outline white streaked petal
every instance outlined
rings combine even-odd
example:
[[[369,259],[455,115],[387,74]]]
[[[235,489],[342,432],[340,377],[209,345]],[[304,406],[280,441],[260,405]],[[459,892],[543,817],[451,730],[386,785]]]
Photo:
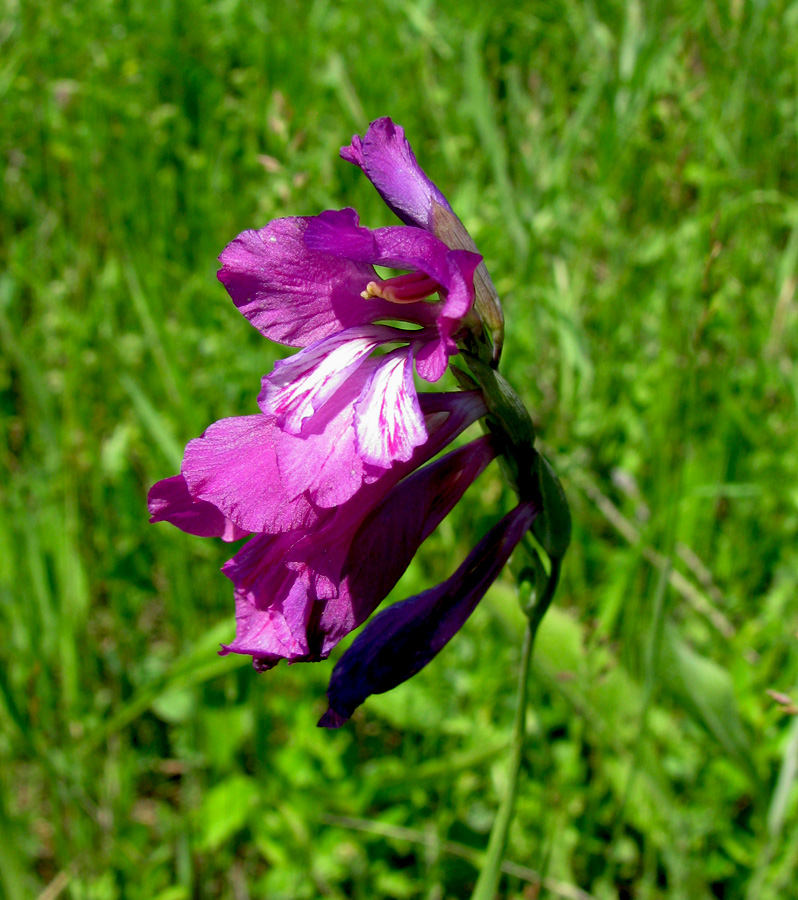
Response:
[[[356,404],[355,428],[361,457],[364,461],[386,469],[396,460],[405,461],[409,460],[415,448],[427,441],[427,432],[413,381],[413,351],[409,348],[392,352],[384,357],[366,389]]]
[[[275,416],[280,427],[292,434],[300,434],[304,423],[334,395],[350,376],[378,346],[397,339],[398,330],[379,325],[365,325],[351,328],[316,343],[283,361],[276,363],[274,372],[264,378],[259,403],[263,411]]]

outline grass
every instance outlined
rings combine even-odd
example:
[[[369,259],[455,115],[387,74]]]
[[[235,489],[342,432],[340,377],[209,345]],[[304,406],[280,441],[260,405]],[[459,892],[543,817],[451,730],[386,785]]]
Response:
[[[798,384],[795,286],[798,275],[798,6],[772,3],[516,3],[499,15],[470,0],[258,4],[231,1],[9,3],[0,19],[0,196],[0,621],[0,891],[9,900],[35,896],[93,900],[269,897],[442,898],[468,896],[501,792],[522,626],[510,578],[498,584],[447,652],[405,687],[369,702],[340,734],[315,729],[331,664],[277,669],[265,676],[214,651],[233,631],[230,585],[218,572],[226,548],[146,523],[145,490],[177,468],[184,443],[216,418],[253,411],[260,377],[280,354],[241,319],[214,278],[216,255],[235,234],[275,217],[352,204],[368,225],[390,224],[390,214],[336,149],[380,114],[404,123],[420,159],[474,234],[505,302],[508,327],[504,372],[525,398],[569,492],[576,526],[558,600],[542,628],[530,686],[529,743],[502,896],[767,900],[791,896],[796,878],[798,721],[766,692],[798,690]],[[412,593],[450,573],[511,497],[491,469],[415,560],[396,596]]]

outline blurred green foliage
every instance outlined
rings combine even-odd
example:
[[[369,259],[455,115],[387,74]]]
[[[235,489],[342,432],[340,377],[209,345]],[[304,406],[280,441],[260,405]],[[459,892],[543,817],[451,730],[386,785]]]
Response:
[[[331,662],[256,675],[243,660],[216,657],[218,642],[233,636],[232,588],[217,570],[231,549],[146,522],[145,495],[150,483],[177,470],[184,443],[217,418],[254,411],[260,377],[279,354],[237,314],[214,276],[216,255],[237,232],[272,218],[352,204],[370,226],[392,221],[363,176],[337,158],[337,148],[380,114],[404,123],[418,156],[475,236],[507,307],[504,373],[524,397],[571,500],[575,529],[556,605],[544,623],[534,665],[526,768],[501,891],[512,898],[784,898],[796,895],[798,720],[766,692],[798,692],[798,326],[798,2],[518,1],[499,11],[476,0],[281,1],[5,0],[0,21],[0,460],[0,622],[0,893],[9,900],[38,896],[79,900],[223,898],[459,898],[470,891],[502,786],[522,621],[509,574],[436,662],[396,692],[370,699],[344,731],[316,730]],[[512,497],[491,469],[415,560],[395,597],[415,592],[448,575]]]

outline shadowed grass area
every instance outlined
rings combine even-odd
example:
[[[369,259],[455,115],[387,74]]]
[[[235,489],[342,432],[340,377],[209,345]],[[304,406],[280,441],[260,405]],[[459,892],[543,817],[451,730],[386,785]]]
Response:
[[[509,574],[437,661],[396,692],[370,699],[341,733],[316,730],[331,663],[254,673],[245,660],[215,655],[234,630],[231,586],[218,570],[231,548],[147,523],[146,490],[178,467],[184,444],[217,418],[254,411],[260,379],[280,353],[242,319],[215,278],[216,255],[238,232],[273,218],[352,204],[372,227],[392,220],[364,178],[337,157],[338,148],[380,114],[403,123],[419,158],[473,233],[505,302],[508,330],[503,371],[525,399],[569,493],[576,526],[557,601],[542,628],[534,665],[524,779],[510,841],[503,897],[765,899],[789,897],[798,864],[798,719],[766,691],[798,697],[798,305],[798,3],[515,3],[499,15],[470,0],[254,3],[242,1],[40,3],[6,3],[0,22],[0,461],[0,893],[10,900],[44,894],[82,900],[218,898],[452,898],[468,896],[502,787],[522,624]],[[447,576],[511,501],[492,468],[427,544],[392,597],[407,596]]]

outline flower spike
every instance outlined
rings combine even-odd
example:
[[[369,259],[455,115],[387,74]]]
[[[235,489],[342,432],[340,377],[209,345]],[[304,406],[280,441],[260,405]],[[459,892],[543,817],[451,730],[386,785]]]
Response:
[[[233,541],[249,538],[222,569],[234,585],[236,637],[219,652],[249,655],[260,672],[284,660],[290,663],[325,659],[341,639],[368,620],[395,586],[420,547],[494,458],[500,455],[519,489],[519,506],[495,525],[446,582],[377,614],[335,666],[328,693],[330,708],[319,724],[338,728],[368,695],[389,690],[425,666],[462,626],[540,512],[542,496],[559,496],[537,467],[530,422],[517,410],[520,403],[496,371],[503,340],[503,314],[497,293],[476,245],[442,192],[423,171],[401,127],[382,117],[340,151],[343,158],[361,168],[402,224],[370,230],[351,207],[311,216],[276,219],[260,229],[244,231],[221,252],[218,277],[245,318],[266,337],[298,350],[263,377],[256,413],[216,421],[187,445],[180,473],[153,485],[148,499],[152,522],[167,521],[191,534]],[[455,393],[421,390],[416,385],[437,384],[459,354],[472,373],[457,372],[463,389]],[[450,444],[471,425],[487,417],[487,434],[451,450]],[[400,270],[382,278],[376,266]],[[552,517],[538,530],[549,536]]]

